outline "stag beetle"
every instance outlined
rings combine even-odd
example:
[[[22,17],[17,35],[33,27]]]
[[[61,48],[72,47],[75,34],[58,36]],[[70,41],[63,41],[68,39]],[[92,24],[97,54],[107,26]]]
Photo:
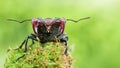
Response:
[[[72,21],[76,23],[82,20],[88,19],[91,17],[84,17],[86,18],[82,18],[78,20],[69,19],[61,18],[33,18],[32,21],[32,26],[34,33],[35,34],[31,34],[28,36],[27,37],[21,44],[18,49],[22,48],[23,44],[24,46],[24,52],[27,52],[27,47],[28,39],[32,39],[32,44],[31,45],[35,44],[34,43],[34,41],[38,41],[39,38],[40,42],[41,43],[52,42],[56,42],[56,39],[60,41],[61,42],[65,42],[66,48],[65,52],[64,52],[67,56],[67,52],[68,48],[67,45],[68,37],[64,32],[65,25],[66,23],[66,19],[68,21]],[[31,19],[28,19],[21,21],[16,20],[12,19],[8,19],[9,21],[13,21],[21,23],[28,21],[31,21]]]

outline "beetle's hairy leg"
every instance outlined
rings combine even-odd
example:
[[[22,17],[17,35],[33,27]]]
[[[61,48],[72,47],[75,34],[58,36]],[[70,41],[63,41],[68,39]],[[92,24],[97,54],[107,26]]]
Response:
[[[30,43],[30,48],[34,43],[34,41],[38,41],[36,37],[38,37],[34,34],[29,35],[26,39],[25,44],[24,52],[27,52],[27,44],[29,39],[33,40],[32,41],[31,45]]]
[[[32,47],[33,44],[34,46],[35,42],[35,41],[39,41],[39,39],[35,38],[31,39],[32,41],[32,43],[28,46],[31,47]]]
[[[24,57],[25,55],[24,53],[23,55],[17,58],[16,61],[16,63],[19,59]]]
[[[35,44],[34,40],[32,39],[31,38],[32,42],[29,46],[30,47],[32,47],[33,44]]]
[[[26,42],[27,42],[26,39],[25,39],[18,48],[13,49],[13,50],[17,50],[21,49]],[[11,51],[10,50],[9,48],[7,52]]]
[[[27,52],[27,45],[29,37],[29,35],[26,39],[24,47],[24,52]]]
[[[26,39],[25,39],[18,48],[13,49],[13,50],[17,50],[21,49],[26,42],[27,42]]]
[[[17,48],[13,50],[18,50],[22,48],[25,43],[25,46],[24,53],[26,48],[27,51],[27,49],[28,37],[21,43],[21,45]]]
[[[24,57],[26,52],[27,52],[27,45],[28,41],[29,37],[28,39],[29,35],[23,42],[18,49],[22,48],[23,44],[26,44],[23,46],[25,46],[24,50],[24,54],[16,59],[16,62],[20,59]]]
[[[61,34],[58,38],[60,41],[61,42],[63,43],[64,42],[66,47],[65,51],[65,55],[68,55],[68,44],[67,46],[68,36],[65,34]]]
[[[65,54],[68,55],[68,45],[66,41],[65,43],[66,49],[65,50]]]
[[[22,48],[22,47],[26,41],[25,39],[18,48],[17,48],[13,50],[18,50]]]
[[[20,58],[24,57],[27,51],[27,44],[29,39],[33,40],[32,41],[32,42],[30,46],[32,46],[34,44],[34,40],[37,41],[38,41],[36,38],[37,36],[33,34],[32,34],[28,36],[22,43],[19,47],[18,49],[22,48],[24,44],[24,54],[16,59],[17,62]]]
[[[13,50],[18,50],[22,48],[24,44],[25,47],[24,50],[25,53],[27,51],[27,47],[28,39],[31,39],[32,41],[33,42],[29,45],[32,46],[34,44],[34,40],[37,41],[36,36],[37,35],[31,34],[21,43],[21,45],[17,48]]]
[[[17,50],[21,49],[24,44],[26,40],[24,40],[18,48],[13,49],[13,50]],[[8,52],[12,49],[8,49],[7,52]]]
[[[24,40],[19,47],[19,49],[20,47],[21,49],[24,44],[26,40]]]
[[[65,47],[65,51],[64,53],[67,57],[68,55],[68,42],[67,44],[68,40],[68,36],[65,34],[63,34],[58,37],[60,40],[60,42],[64,43]],[[69,68],[71,68],[72,63],[69,61],[68,61],[70,65],[69,64]]]

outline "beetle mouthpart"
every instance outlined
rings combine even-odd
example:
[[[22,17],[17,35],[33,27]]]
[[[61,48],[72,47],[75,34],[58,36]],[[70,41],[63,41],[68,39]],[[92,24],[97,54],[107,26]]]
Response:
[[[47,33],[50,33],[50,27],[51,26],[47,27]]]
[[[47,32],[50,33],[50,29],[47,29]]]
[[[50,33],[50,28],[47,28],[47,33]]]

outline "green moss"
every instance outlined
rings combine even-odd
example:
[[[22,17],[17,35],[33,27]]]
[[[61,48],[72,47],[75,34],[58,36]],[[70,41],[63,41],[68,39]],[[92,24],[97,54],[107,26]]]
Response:
[[[67,57],[64,53],[65,49],[66,48],[64,44],[65,43],[54,43],[50,42],[52,43],[39,44],[41,43],[36,44],[31,47],[29,47],[27,52],[25,53],[23,52],[23,48],[18,50],[13,50],[13,49],[8,52],[8,58],[7,56],[6,61],[4,67],[7,68],[68,68],[72,65],[70,64],[72,60],[72,59],[70,55],[70,53]],[[25,55],[25,56],[16,61],[16,59],[17,59],[23,55]]]

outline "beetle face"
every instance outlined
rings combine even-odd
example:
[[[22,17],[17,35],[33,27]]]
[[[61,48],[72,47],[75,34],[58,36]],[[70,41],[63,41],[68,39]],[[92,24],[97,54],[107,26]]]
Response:
[[[39,35],[46,34],[59,35],[63,33],[64,31],[65,23],[66,23],[65,19],[61,18],[56,18],[52,19],[52,18],[41,19],[40,17],[40,19],[36,18],[38,19],[33,19],[32,22],[33,29],[35,33]]]

